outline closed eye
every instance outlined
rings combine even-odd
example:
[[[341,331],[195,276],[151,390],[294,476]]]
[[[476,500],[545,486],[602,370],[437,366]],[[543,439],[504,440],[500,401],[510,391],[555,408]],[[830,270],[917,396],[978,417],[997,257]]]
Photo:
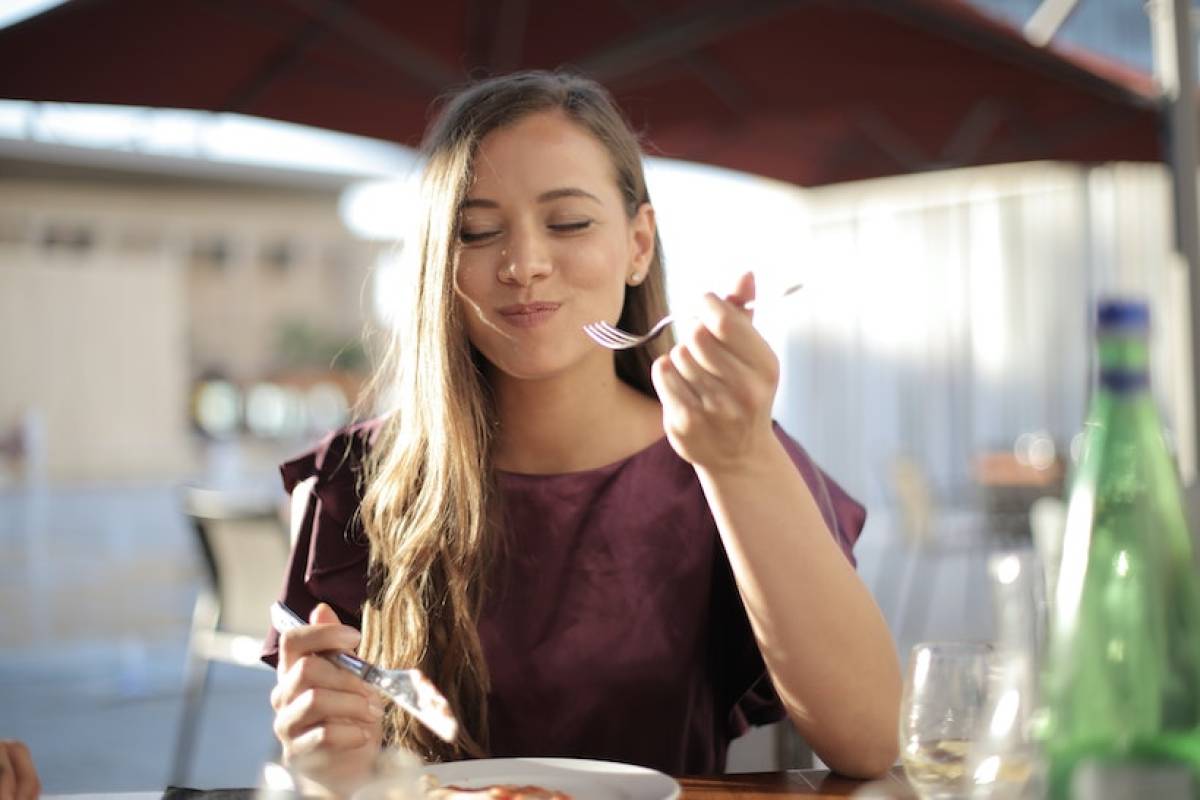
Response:
[[[554,223],[547,226],[552,230],[561,233],[569,233],[582,231],[588,229],[592,224],[592,220],[583,220],[579,221],[566,223]]]
[[[476,231],[460,230],[459,235],[460,241],[464,244],[474,244],[481,243],[499,234],[499,230],[490,230]]]

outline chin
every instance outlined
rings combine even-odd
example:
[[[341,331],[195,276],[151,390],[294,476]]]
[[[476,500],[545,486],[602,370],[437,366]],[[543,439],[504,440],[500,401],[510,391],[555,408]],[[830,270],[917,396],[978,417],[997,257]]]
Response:
[[[516,380],[529,381],[547,380],[571,373],[587,374],[594,370],[611,370],[611,359],[605,358],[606,352],[589,342],[576,344],[565,340],[560,336],[551,341],[533,342],[529,340],[507,346],[490,348],[490,352],[481,351],[497,377],[502,376]]]
[[[560,351],[544,354],[524,353],[519,357],[511,357],[496,359],[488,359],[496,373],[511,379],[525,381],[536,381],[554,378],[571,371],[572,367],[577,366],[580,362],[578,358],[572,358]]]
[[[506,363],[498,366],[494,365],[496,372],[509,379],[523,381],[536,381],[550,379],[562,374],[565,370],[547,365],[532,364],[526,363],[516,364]]]

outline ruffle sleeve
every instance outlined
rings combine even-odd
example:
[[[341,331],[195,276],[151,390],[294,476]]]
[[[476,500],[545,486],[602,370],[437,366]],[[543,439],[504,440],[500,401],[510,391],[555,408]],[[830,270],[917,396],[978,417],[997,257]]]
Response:
[[[828,528],[852,565],[856,565],[853,549],[864,527],[867,514],[865,507],[852,498],[833,478],[821,470],[800,444],[776,424],[775,429],[776,434],[804,479],[820,510]]]
[[[363,464],[382,422],[378,420],[370,420],[337,431],[324,438],[316,447],[281,465],[280,470],[285,489],[289,494],[302,482],[314,479],[301,526],[296,536],[279,599],[305,619],[319,602],[330,604],[343,623],[361,628],[361,611],[367,592],[368,547],[358,515],[362,489]],[[273,667],[278,657],[278,632],[272,628],[265,639],[261,659]]]
[[[785,719],[786,712],[767,670],[736,586],[732,572],[721,546],[718,570],[714,574],[714,647],[722,654],[717,662],[725,708],[730,708],[727,733],[731,739],[742,735],[749,727],[770,724]],[[865,524],[867,509],[851,497],[817,465],[797,442],[776,423],[775,431],[817,502],[829,530],[851,563],[855,564],[853,548]]]

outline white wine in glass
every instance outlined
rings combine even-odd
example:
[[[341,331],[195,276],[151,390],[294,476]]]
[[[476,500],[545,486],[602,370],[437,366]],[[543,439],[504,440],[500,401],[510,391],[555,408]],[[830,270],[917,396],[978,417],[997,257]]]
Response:
[[[973,783],[968,767],[970,754],[988,708],[989,664],[992,648],[984,643],[947,642],[918,644],[913,648],[907,671],[901,708],[900,737],[901,760],[909,783],[924,798],[948,798],[969,796]]]

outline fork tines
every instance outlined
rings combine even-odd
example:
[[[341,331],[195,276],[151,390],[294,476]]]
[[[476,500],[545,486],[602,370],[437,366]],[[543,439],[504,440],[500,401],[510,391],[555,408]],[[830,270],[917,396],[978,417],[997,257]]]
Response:
[[[588,337],[600,344],[611,349],[625,349],[635,346],[640,343],[642,337],[633,335],[616,328],[605,321],[584,324],[583,329]]]

